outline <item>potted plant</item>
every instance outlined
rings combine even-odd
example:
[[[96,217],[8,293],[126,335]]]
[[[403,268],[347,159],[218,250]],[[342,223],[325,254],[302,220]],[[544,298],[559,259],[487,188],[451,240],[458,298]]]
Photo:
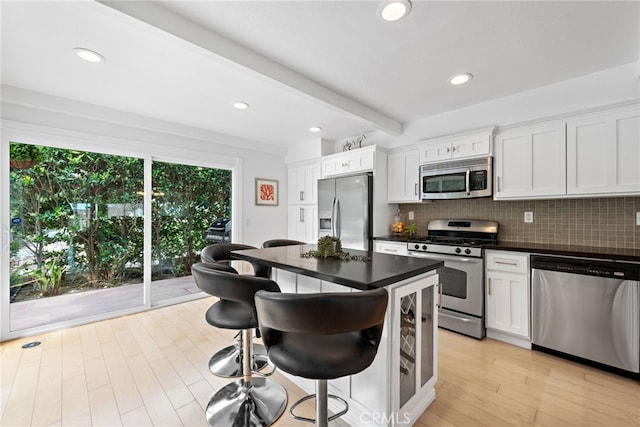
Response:
[[[39,147],[35,145],[11,142],[10,145],[10,166],[15,169],[26,169],[35,165],[39,159],[40,156]]]

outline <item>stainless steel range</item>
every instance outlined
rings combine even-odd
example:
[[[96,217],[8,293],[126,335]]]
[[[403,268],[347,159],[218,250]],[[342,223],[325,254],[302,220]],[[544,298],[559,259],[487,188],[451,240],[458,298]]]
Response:
[[[428,225],[428,233],[425,239],[410,240],[406,245],[411,256],[435,259],[444,261],[444,267],[440,273],[440,293],[439,326],[448,329],[480,339],[485,336],[484,312],[484,254],[483,245],[497,242],[498,223],[493,221],[453,219],[431,220]]]

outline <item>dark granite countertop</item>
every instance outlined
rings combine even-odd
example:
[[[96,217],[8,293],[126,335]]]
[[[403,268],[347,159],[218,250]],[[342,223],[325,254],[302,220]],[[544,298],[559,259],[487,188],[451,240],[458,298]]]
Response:
[[[618,260],[625,261],[640,262],[640,248],[616,248],[594,247],[574,245],[547,244],[523,242],[499,242],[495,244],[484,245],[485,249],[501,250],[567,256],[585,257],[592,258]],[[401,242],[406,242],[410,240],[426,240],[427,238],[423,236],[416,236],[409,238],[405,235],[389,235],[385,236],[374,237],[374,240]]]
[[[526,252],[530,253],[593,258],[604,259],[627,261],[640,262],[640,248],[636,249],[626,248],[615,248],[593,247],[573,245],[543,244],[538,243],[516,242],[499,242],[491,245],[483,245],[487,249]]]
[[[343,249],[353,255],[367,256],[371,258],[370,262],[352,261],[343,261],[333,258],[321,259],[300,257],[302,253],[317,249],[317,245],[300,245],[292,246],[245,250],[232,252],[233,258],[260,262],[277,268],[362,290],[386,286],[417,275],[442,267],[445,264],[441,261],[348,249]]]

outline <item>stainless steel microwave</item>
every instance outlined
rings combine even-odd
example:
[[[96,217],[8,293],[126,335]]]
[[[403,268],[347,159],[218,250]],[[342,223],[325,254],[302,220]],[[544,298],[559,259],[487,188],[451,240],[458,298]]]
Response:
[[[421,189],[421,200],[475,198],[492,196],[492,156],[483,158],[422,165],[420,169]]]

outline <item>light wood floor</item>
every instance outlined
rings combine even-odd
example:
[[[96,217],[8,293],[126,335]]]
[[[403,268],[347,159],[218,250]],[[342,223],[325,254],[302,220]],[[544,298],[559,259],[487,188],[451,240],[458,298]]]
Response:
[[[204,409],[211,395],[228,381],[209,374],[207,363],[211,354],[230,342],[232,333],[211,328],[204,320],[204,312],[214,300],[207,298],[182,304],[0,344],[0,426],[52,425],[139,426],[145,425],[188,426],[205,426]],[[640,386],[638,382],[543,354],[487,339],[481,341],[440,330],[439,339],[439,377],[436,400],[422,416],[416,426],[515,426],[529,425],[552,426],[640,426]],[[288,390],[290,403],[302,396],[302,391],[277,373],[277,378]],[[309,425],[293,421],[286,412],[276,426]],[[22,349],[20,345],[35,340],[43,342],[38,348]]]

